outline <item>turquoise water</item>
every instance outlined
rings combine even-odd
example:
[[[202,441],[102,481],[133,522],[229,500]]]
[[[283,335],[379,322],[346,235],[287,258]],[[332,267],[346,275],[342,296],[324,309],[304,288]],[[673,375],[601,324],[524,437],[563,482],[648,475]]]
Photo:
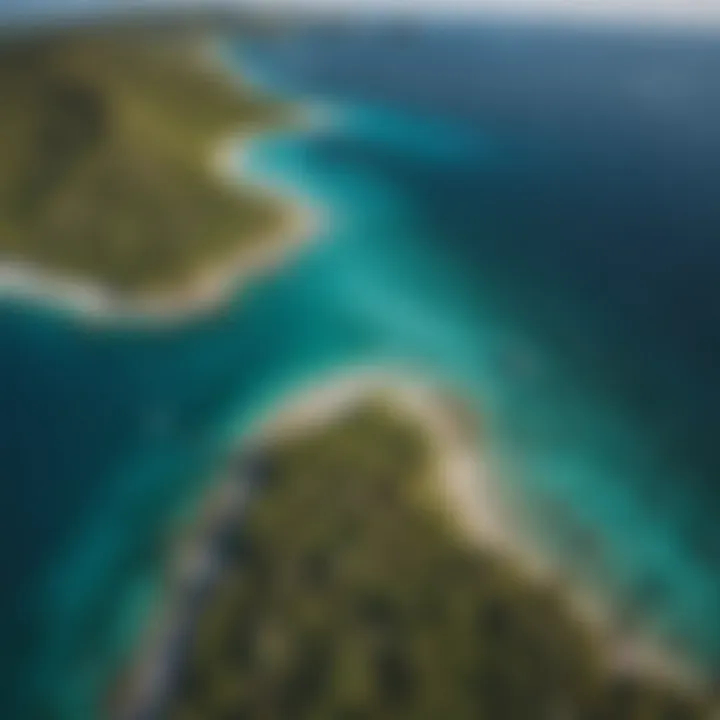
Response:
[[[100,328],[55,309],[3,303],[0,312],[3,471],[3,566],[13,581],[5,599],[6,675],[15,686],[2,717],[99,717],[108,679],[127,656],[159,595],[158,580],[176,534],[248,425],[302,384],[357,367],[380,366],[442,380],[482,414],[485,450],[498,479],[519,493],[529,510],[528,531],[574,575],[592,582],[622,608],[637,607],[654,630],[710,666],[720,654],[720,581],[708,549],[716,540],[712,478],[718,465],[699,440],[715,426],[712,385],[695,369],[687,341],[666,315],[653,335],[653,309],[664,302],[651,280],[658,274],[672,296],[658,246],[642,261],[657,272],[629,276],[633,249],[625,237],[613,247],[612,234],[597,218],[583,226],[591,197],[597,212],[647,218],[646,196],[604,204],[553,144],[537,127],[521,128],[479,91],[482,110],[442,111],[436,96],[428,109],[407,95],[416,87],[397,70],[408,51],[382,34],[373,39],[373,60],[385,69],[394,57],[397,77],[368,74],[367,37],[348,60],[349,47],[311,37],[229,54],[233,62],[249,64],[252,76],[289,95],[316,98],[323,121],[315,129],[256,140],[237,160],[241,173],[315,208],[324,221],[320,230],[288,264],[241,293],[219,314],[165,329]],[[622,174],[598,152],[598,186],[623,190]],[[461,38],[429,35],[424,42],[467,51]],[[448,82],[426,75],[423,93],[445,92]],[[550,210],[559,199],[576,213],[559,221]],[[692,215],[674,187],[675,212]],[[603,236],[595,246],[588,239],[591,224]],[[702,288],[705,276],[697,269],[693,285]],[[632,302],[628,291],[653,302]],[[710,344],[700,356],[716,357]],[[691,257],[688,240],[679,255]],[[709,290],[706,306],[718,306]]]

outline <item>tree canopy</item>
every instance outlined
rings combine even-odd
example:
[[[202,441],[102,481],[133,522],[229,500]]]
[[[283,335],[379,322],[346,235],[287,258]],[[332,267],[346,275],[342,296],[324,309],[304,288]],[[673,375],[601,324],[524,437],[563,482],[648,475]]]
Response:
[[[254,500],[227,542],[227,566],[194,628],[170,717],[174,720],[207,720],[235,718],[314,718],[545,720],[687,720],[706,717],[700,703],[663,684],[611,676],[603,666],[594,635],[570,612],[559,589],[530,580],[505,560],[465,542],[438,500],[436,455],[422,426],[385,402],[371,401],[329,425],[274,444],[265,450]]]
[[[278,121],[286,111],[225,77],[210,61],[206,46],[139,33],[76,33],[3,42],[0,51],[0,260],[30,262],[48,270],[99,282],[118,292],[172,288],[191,279],[200,267],[226,259],[263,240],[282,217],[277,203],[254,191],[225,182],[212,172],[209,161],[222,139],[235,131],[250,131]]]

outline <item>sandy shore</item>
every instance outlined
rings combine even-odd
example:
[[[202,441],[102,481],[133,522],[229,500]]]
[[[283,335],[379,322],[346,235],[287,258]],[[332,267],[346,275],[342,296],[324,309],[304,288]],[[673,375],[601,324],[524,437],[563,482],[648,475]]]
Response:
[[[371,371],[338,378],[304,391],[274,418],[268,418],[260,436],[269,442],[275,437],[327,422],[369,395],[383,395],[423,423],[434,442],[440,494],[438,499],[462,536],[477,546],[497,553],[517,565],[522,573],[540,582],[561,583],[571,611],[587,624],[598,639],[606,664],[612,672],[641,677],[648,677],[692,690],[702,689],[707,682],[700,670],[687,659],[669,651],[655,638],[645,633],[619,629],[617,614],[607,601],[579,583],[560,580],[564,575],[562,566],[544,554],[523,530],[525,524],[511,497],[504,492],[498,478],[494,477],[479,447],[482,439],[459,418],[457,411],[448,400],[449,394],[428,384],[409,380],[391,374]]]
[[[15,298],[70,310],[91,321],[139,324],[178,321],[206,314],[218,309],[246,284],[272,271],[286,261],[318,227],[317,220],[310,212],[296,206],[288,206],[284,209],[285,215],[273,232],[258,240],[254,249],[242,248],[237,254],[201,271],[191,284],[176,289],[127,295],[115,293],[100,285],[81,278],[60,275],[21,261],[0,263],[0,297]]]
[[[268,408],[242,442],[237,454],[240,459],[254,447],[262,447],[287,437],[324,426],[368,397],[383,397],[423,423],[433,441],[437,465],[438,501],[463,537],[476,546],[498,554],[516,564],[520,572],[539,581],[557,582],[558,569],[537,552],[531,540],[522,534],[521,525],[479,451],[478,431],[442,389],[385,372],[364,371],[343,375],[297,390],[280,409]],[[125,698],[121,718],[147,717],[137,713],[138,708],[156,707],[172,683],[173,667],[178,661],[178,650],[202,607],[202,598],[224,569],[213,550],[228,523],[234,522],[245,509],[252,493],[241,462],[210,494],[193,532],[185,534],[170,580],[171,593],[143,647]],[[649,637],[619,632],[612,611],[597,597],[567,583],[563,586],[571,611],[590,626],[610,672],[650,678],[695,691],[703,686],[699,673]]]
[[[246,179],[238,171],[236,161],[245,143],[276,129],[272,127],[236,135],[222,143],[209,159],[209,170],[225,183],[235,187],[246,181],[258,194],[263,193],[278,206],[279,218],[276,226],[250,244],[246,242],[233,254],[200,267],[197,274],[190,283],[166,289],[124,294],[115,292],[98,282],[46,269],[29,262],[18,260],[0,260],[0,298],[7,297],[61,307],[91,321],[139,324],[179,321],[213,312],[227,302],[248,283],[270,273],[289,260],[322,225],[319,211],[279,195],[266,188],[255,188],[251,178]]]
[[[427,383],[410,380],[389,372],[367,370],[339,376],[300,391],[279,412],[270,410],[266,418],[260,421],[256,433],[259,442],[271,444],[275,439],[328,423],[348,409],[373,396],[385,397],[409,416],[416,418],[428,429],[438,466],[437,475],[441,484],[439,499],[464,536],[476,543],[497,548],[515,556],[521,553],[519,538],[512,531],[512,523],[506,522],[508,511],[497,484],[491,481],[490,471],[478,450],[477,432],[461,420],[445,393]]]

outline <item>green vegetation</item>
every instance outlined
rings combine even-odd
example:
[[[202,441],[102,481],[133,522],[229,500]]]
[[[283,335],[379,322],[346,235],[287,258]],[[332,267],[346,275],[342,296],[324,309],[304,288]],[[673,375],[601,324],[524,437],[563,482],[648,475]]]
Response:
[[[525,579],[510,565],[467,544],[458,534],[438,501],[432,452],[422,427],[382,401],[370,401],[329,426],[279,443],[263,458],[258,489],[247,516],[239,521],[228,544],[229,566],[209,599],[192,638],[175,705],[168,715],[175,720],[346,718],[454,720],[680,720],[706,717],[694,701],[659,685],[610,677],[602,669],[593,638],[568,610],[558,592]]]
[[[133,35],[98,31],[91,35],[69,35],[4,42],[0,51],[0,260],[27,260],[48,269],[101,282],[117,291],[167,290],[190,280],[201,266],[216,264],[263,240],[263,235],[277,226],[282,214],[276,203],[246,189],[239,189],[213,175],[209,160],[222,138],[236,131],[250,131],[281,120],[285,112],[273,104],[235,85],[213,68],[198,43],[172,41],[168,36]]]

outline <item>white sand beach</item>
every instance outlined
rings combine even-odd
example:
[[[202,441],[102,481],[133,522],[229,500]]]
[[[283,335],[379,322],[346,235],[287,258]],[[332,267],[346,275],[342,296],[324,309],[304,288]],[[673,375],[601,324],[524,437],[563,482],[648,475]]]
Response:
[[[89,278],[70,275],[19,259],[0,259],[0,297],[13,298],[62,308],[78,314],[88,321],[139,325],[176,322],[209,314],[218,310],[249,283],[271,273],[290,260],[318,230],[324,221],[318,209],[283,196],[266,187],[256,187],[250,178],[243,177],[241,160],[244,146],[255,138],[272,132],[277,128],[269,127],[236,134],[224,141],[208,159],[209,171],[230,187],[239,187],[245,182],[258,194],[277,204],[279,215],[277,225],[251,243],[244,241],[235,253],[225,258],[213,260],[198,268],[197,274],[190,282],[176,287],[158,288],[150,291],[119,293]]]
[[[211,313],[228,301],[249,282],[270,273],[284,262],[289,261],[292,253],[299,250],[303,242],[312,235],[318,226],[316,218],[303,208],[288,205],[285,209],[285,217],[273,232],[256,242],[253,249],[242,248],[233,256],[210,267],[201,269],[189,285],[133,295],[115,293],[100,284],[82,278],[59,274],[22,261],[7,261],[0,263],[0,297],[13,298],[69,310],[92,322],[141,324],[178,321]]]

